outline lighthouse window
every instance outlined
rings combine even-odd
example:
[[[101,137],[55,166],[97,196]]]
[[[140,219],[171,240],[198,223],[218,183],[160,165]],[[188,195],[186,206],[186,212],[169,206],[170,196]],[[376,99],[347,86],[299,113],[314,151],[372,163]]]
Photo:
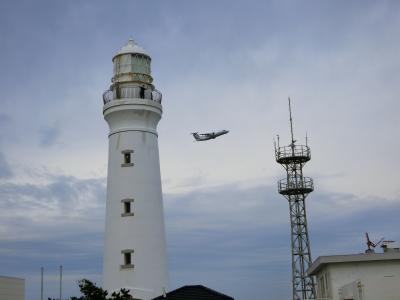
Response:
[[[122,207],[122,211],[121,215],[122,217],[133,216],[134,214],[132,210],[132,204],[134,200],[135,199],[123,199],[122,201],[121,199]]]
[[[123,167],[133,166],[134,165],[132,161],[132,157],[131,157],[133,152],[135,152],[132,150],[124,150],[121,152],[123,156],[123,163],[120,165]]]
[[[131,154],[129,153],[124,153],[124,163],[128,164],[131,163]]]
[[[123,264],[121,265],[121,269],[133,268],[135,266],[132,263],[132,255],[134,251],[133,249],[125,249],[127,250],[122,250],[121,253],[123,256]]]
[[[131,253],[124,253],[124,264],[126,265],[130,265],[131,263]]]
[[[120,71],[120,62],[118,57],[117,56],[114,60],[114,70],[115,74],[119,73]]]
[[[131,203],[129,202],[125,202],[124,205],[124,212],[126,213],[130,213],[131,211]]]

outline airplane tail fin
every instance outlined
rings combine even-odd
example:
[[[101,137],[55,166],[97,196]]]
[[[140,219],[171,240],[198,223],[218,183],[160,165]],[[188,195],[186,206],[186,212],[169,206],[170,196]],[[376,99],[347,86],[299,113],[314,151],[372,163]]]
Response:
[[[195,133],[192,133],[193,137],[197,140],[201,137],[199,135],[196,131]]]

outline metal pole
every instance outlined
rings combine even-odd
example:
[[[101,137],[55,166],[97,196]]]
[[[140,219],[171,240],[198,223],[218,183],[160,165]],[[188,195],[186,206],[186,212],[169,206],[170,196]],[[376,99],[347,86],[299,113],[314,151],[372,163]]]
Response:
[[[59,299],[62,300],[62,265],[60,265],[60,284],[59,282],[60,286],[59,295],[60,295]]]
[[[290,96],[288,99],[289,107],[290,123],[291,131],[291,135],[292,143],[294,146],[294,142],[293,127],[293,123],[292,118],[291,107]]]
[[[45,268],[41,267],[41,300],[43,300],[43,279],[44,269]]]

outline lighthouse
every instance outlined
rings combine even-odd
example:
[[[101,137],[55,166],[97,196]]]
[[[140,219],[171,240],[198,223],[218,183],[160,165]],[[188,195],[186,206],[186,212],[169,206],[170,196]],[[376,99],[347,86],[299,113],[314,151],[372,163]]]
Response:
[[[151,58],[144,49],[137,45],[131,38],[113,57],[113,75],[110,88],[103,94],[103,115],[109,126],[109,142],[107,188],[105,239],[103,270],[103,287],[110,292],[124,288],[129,290],[134,299],[149,300],[161,295],[168,287],[168,280],[165,233],[159,157],[157,125],[162,116],[161,93],[155,88],[151,74]]]

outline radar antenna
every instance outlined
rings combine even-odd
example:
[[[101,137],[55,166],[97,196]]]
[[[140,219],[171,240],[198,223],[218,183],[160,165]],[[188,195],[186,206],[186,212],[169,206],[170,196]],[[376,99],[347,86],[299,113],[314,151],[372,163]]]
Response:
[[[372,242],[369,237],[368,232],[365,233],[365,234],[367,242],[366,243],[368,248],[369,249],[365,250],[365,253],[374,253],[374,248],[376,247],[384,241],[384,238],[382,238],[376,243]]]

